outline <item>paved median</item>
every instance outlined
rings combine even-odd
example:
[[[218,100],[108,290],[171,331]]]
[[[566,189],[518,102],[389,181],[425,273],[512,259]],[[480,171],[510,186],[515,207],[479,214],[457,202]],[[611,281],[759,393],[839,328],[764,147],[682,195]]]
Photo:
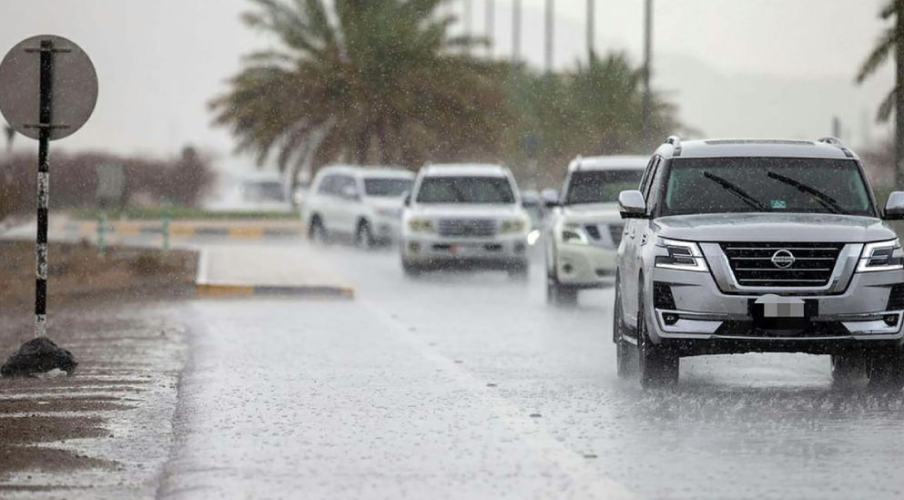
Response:
[[[292,246],[267,247],[263,246],[237,247],[230,246],[206,248],[201,253],[196,284],[198,295],[207,298],[222,298],[260,296],[312,299],[352,299],[355,294],[354,288],[326,261],[304,245]]]

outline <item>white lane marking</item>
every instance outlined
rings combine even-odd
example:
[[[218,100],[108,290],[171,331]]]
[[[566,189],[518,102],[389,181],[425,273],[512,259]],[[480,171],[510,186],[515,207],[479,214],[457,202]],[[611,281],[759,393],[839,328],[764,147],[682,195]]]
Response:
[[[579,453],[569,448],[545,430],[534,420],[526,416],[527,412],[511,403],[488,388],[485,381],[482,381],[436,349],[426,344],[410,333],[406,325],[397,320],[370,301],[361,300],[358,302],[368,309],[397,336],[399,340],[409,345],[422,356],[451,376],[458,382],[469,387],[471,394],[477,393],[486,403],[508,426],[525,440],[528,444],[575,481],[580,489],[582,498],[597,498],[605,500],[635,500],[640,497],[620,483],[610,478],[606,472]]]

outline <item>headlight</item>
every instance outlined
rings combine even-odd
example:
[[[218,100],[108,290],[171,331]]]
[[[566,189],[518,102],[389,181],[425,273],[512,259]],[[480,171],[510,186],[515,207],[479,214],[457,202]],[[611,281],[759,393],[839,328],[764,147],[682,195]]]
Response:
[[[503,220],[500,225],[500,233],[516,233],[524,231],[526,224],[525,219],[512,219],[508,220]]]
[[[432,220],[428,219],[418,218],[413,218],[408,221],[408,227],[412,232],[431,233],[435,232],[435,228]]]
[[[564,224],[560,232],[560,236],[563,243],[584,245],[588,245],[590,241],[584,229],[579,224]]]
[[[704,272],[708,271],[708,267],[700,249],[696,243],[662,238],[658,238],[656,244],[659,248],[664,248],[668,255],[657,255],[655,258],[655,267],[660,268]]]
[[[858,272],[891,271],[904,269],[904,253],[900,241],[897,239],[880,242],[866,244],[861,255],[857,270]]]

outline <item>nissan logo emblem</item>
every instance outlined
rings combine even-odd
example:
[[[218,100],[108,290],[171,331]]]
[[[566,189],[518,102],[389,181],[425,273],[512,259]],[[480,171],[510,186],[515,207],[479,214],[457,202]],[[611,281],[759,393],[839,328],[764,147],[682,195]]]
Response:
[[[771,262],[778,268],[789,268],[795,263],[796,259],[790,251],[785,249],[782,249],[775,252],[771,258]]]

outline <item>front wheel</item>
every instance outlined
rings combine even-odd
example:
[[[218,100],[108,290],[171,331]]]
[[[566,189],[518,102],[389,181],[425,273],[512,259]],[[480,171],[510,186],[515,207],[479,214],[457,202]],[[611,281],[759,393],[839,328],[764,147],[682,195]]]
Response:
[[[640,301],[637,332],[638,342],[637,350],[639,359],[638,368],[641,386],[645,388],[657,388],[677,384],[680,371],[680,359],[677,354],[660,346],[655,345],[650,338],[647,331],[643,301]]]
[[[375,244],[375,240],[369,223],[365,221],[361,221],[358,225],[355,235],[355,243],[358,248],[366,250],[374,248]]]
[[[870,387],[883,390],[894,391],[901,391],[904,387],[904,351],[900,348],[893,348],[874,354],[869,361],[867,370],[869,378]]]
[[[319,216],[314,216],[311,220],[308,233],[309,240],[315,244],[320,245],[325,245],[328,241],[328,233],[322,221]]]
[[[839,385],[847,385],[862,379],[867,376],[867,364],[864,356],[856,354],[831,355],[832,374],[833,382]]]
[[[639,362],[637,358],[637,348],[627,340],[626,335],[627,327],[624,323],[623,318],[621,299],[619,291],[617,287],[613,313],[613,340],[616,345],[617,376],[622,379],[626,379],[636,374],[637,368]]]
[[[547,276],[547,303],[558,306],[571,306],[577,303],[578,290],[575,288],[567,287],[559,283],[557,279],[553,276]]]

